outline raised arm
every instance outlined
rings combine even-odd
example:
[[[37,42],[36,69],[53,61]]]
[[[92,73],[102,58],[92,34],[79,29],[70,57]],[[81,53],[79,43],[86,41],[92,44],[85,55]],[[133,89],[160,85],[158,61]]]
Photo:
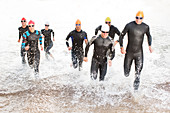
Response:
[[[101,27],[101,25],[99,26],[95,29],[95,35],[97,35],[99,30],[101,30],[102,25]]]

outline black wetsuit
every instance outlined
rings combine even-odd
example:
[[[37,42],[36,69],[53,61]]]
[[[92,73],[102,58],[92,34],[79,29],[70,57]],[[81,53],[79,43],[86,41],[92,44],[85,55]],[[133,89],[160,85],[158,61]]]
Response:
[[[42,29],[41,32],[45,37],[44,40],[44,51],[48,54],[50,54],[49,50],[52,48],[53,44],[52,40],[51,39],[51,34],[52,32],[54,38],[54,33],[52,29],[47,29],[49,30]]]
[[[37,30],[35,30],[32,34],[29,30],[27,31],[23,34],[23,39],[24,39],[22,44],[22,48],[25,48],[25,44],[26,42],[28,46],[29,44],[29,50],[27,52],[28,64],[31,66],[29,67],[34,67],[35,72],[38,73],[39,71],[40,54],[40,52],[38,46],[38,41],[40,41],[40,45],[42,45],[42,36],[41,36],[39,31]]]
[[[144,38],[144,34],[146,34],[148,39],[148,45],[151,46],[152,38],[150,34],[149,26],[144,23],[139,24],[139,26],[135,21],[131,21],[133,22],[128,23],[125,27],[121,34],[120,39],[119,37],[120,45],[122,48],[123,46],[123,39],[126,33],[128,34],[128,44],[126,49],[126,53],[124,61],[124,72],[125,76],[129,76],[130,68],[131,70],[131,66],[133,59],[135,62],[135,74],[138,78],[139,77],[143,67],[143,48],[142,46]]]
[[[110,38],[109,37],[105,38],[102,38],[100,34],[98,37],[94,36],[88,44],[85,49],[85,56],[86,58],[89,50],[89,47],[93,44],[94,44],[94,48],[92,60],[91,69],[91,75],[92,79],[97,79],[98,70],[98,68],[100,72],[100,76],[99,78],[100,80],[104,80],[105,74],[106,76],[107,68],[107,53],[109,49],[111,54],[110,60],[112,60],[114,58],[115,54],[115,50],[113,50],[113,43],[112,43]]]
[[[24,29],[22,26],[18,28],[19,32],[19,40],[20,40],[23,34],[24,33],[28,30],[28,26],[27,25]],[[24,48],[23,50],[21,45],[21,51],[22,63],[26,63],[25,60],[25,54],[26,54],[25,50]]]
[[[83,59],[84,55],[83,44],[84,39],[87,39],[88,41],[87,34],[86,32],[81,30],[79,33],[77,30],[72,30],[74,31],[71,31],[68,35],[66,39],[66,44],[68,48],[69,46],[69,45],[68,41],[70,37],[72,40],[72,48],[71,52],[72,56],[73,67],[76,68],[79,66],[79,71],[82,66]]]
[[[120,36],[120,32],[115,26],[111,25],[110,27],[109,36],[110,36],[113,41],[116,33],[119,37]],[[101,25],[95,29],[95,35],[97,35],[99,30],[101,30],[102,25]]]

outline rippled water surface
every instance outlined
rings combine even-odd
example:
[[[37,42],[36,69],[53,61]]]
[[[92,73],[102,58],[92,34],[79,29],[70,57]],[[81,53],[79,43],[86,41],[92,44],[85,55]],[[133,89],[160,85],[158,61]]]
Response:
[[[14,113],[60,113],[72,112],[83,113],[131,113],[164,113],[170,113],[170,52],[170,30],[169,23],[166,22],[163,17],[169,15],[169,0],[164,0],[155,2],[155,3],[145,0],[138,1],[142,6],[138,7],[135,0],[121,1],[85,1],[72,0],[68,1],[39,0],[35,1],[32,9],[23,9],[23,4],[26,5],[34,1],[14,1],[10,4],[8,4],[9,1],[2,0],[0,6],[2,16],[1,21],[3,21],[0,36],[1,41],[0,50],[0,112],[5,113],[13,112]],[[147,43],[147,39],[146,37],[143,44],[144,52],[144,67],[142,71],[140,88],[138,92],[134,92],[133,88],[134,74],[134,65],[132,65],[132,69],[129,77],[124,77],[123,72],[123,64],[124,56],[120,53],[119,45],[116,46],[116,55],[112,63],[112,67],[108,67],[106,78],[104,82],[94,81],[90,80],[90,66],[93,46],[91,47],[88,55],[89,59],[88,63],[83,63],[83,70],[79,72],[71,67],[71,54],[67,50],[65,43],[65,38],[70,31],[74,29],[74,21],[79,17],[82,21],[82,29],[86,31],[90,40],[92,35],[94,35],[94,29],[104,21],[105,17],[110,16],[113,20],[112,22],[118,27],[121,32],[125,24],[133,20],[132,16],[140,9],[143,9],[146,15],[144,21],[150,25],[151,33],[153,40],[153,46],[154,52],[150,54]],[[18,31],[17,29],[20,25],[20,20],[23,16],[29,19],[35,20],[36,24],[36,29],[40,30],[44,26],[43,22],[47,19],[53,24],[50,26],[55,32],[55,39],[54,46],[51,51],[55,57],[55,61],[45,59],[45,53],[41,51],[40,71],[39,78],[35,79],[34,74],[27,64],[23,65],[21,64],[20,51],[20,44],[17,43],[18,37]],[[105,13],[104,9],[100,9],[104,6],[109,8],[109,12]],[[125,11],[124,18],[120,15]],[[44,9],[48,7],[49,13]],[[159,17],[155,17],[156,14],[161,16]],[[111,15],[112,11],[116,15]],[[6,26],[8,22],[11,26]],[[11,4],[16,4],[15,6]],[[43,15],[48,15],[47,17]]]

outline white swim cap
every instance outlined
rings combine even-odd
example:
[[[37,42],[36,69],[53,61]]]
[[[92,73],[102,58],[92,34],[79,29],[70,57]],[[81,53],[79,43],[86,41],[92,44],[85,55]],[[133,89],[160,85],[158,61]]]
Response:
[[[47,21],[46,20],[45,25],[49,25],[49,22]]]
[[[103,24],[101,28],[101,31],[105,31],[109,32],[110,28],[107,24]]]

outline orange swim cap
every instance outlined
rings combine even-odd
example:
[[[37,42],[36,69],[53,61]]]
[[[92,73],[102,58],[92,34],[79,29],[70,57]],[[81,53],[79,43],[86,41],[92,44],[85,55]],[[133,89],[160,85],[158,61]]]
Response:
[[[136,16],[140,17],[144,17],[144,15],[143,11],[138,11],[136,15]]]
[[[78,18],[75,24],[81,24],[81,22]]]

